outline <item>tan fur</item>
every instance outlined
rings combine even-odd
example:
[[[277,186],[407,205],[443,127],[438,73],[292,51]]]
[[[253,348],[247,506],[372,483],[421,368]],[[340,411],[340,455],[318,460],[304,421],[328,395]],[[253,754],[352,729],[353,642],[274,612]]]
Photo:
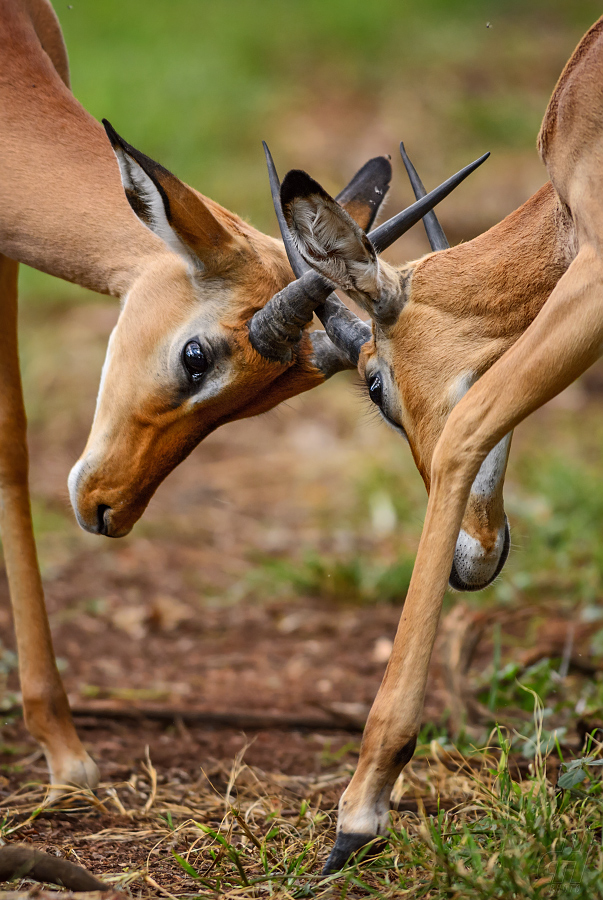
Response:
[[[409,760],[420,725],[427,674],[441,607],[461,526],[483,527],[483,512],[471,496],[473,481],[489,451],[523,419],[562,390],[603,353],[603,20],[599,20],[583,40],[562,74],[544,119],[538,145],[553,181],[498,227],[464,246],[430,256],[414,265],[405,308],[391,333],[376,333],[376,343],[362,361],[369,368],[373,354],[389,355],[413,438],[415,456],[430,491],[426,518],[410,586],[388,667],[365,729],[358,768],[340,803],[339,830],[370,835],[386,831],[390,790],[401,768]],[[483,374],[447,416],[441,387],[459,366],[459,356]]]
[[[552,186],[549,182],[520,208],[490,230],[471,241],[448,250],[432,254],[406,268],[412,271],[407,300],[396,324],[383,335],[378,334],[375,355],[386,341],[391,348],[392,365],[405,412],[402,423],[407,433],[415,461],[429,490],[432,453],[450,412],[445,389],[462,370],[470,370],[480,375],[517,340],[537,314],[572,259],[571,228]]]
[[[95,787],[99,772],[77,738],[55,664],[35,553],[28,496],[24,414],[17,358],[16,315],[18,261],[92,289],[121,298],[123,303],[93,427],[74,491],[79,519],[87,526],[98,521],[97,504],[115,503],[112,534],[126,533],[140,515],[157,485],[203,437],[223,423],[261,412],[324,381],[324,376],[311,362],[312,347],[307,337],[300,341],[289,364],[272,363],[259,356],[249,344],[247,323],[251,315],[293,278],[282,245],[161,169],[162,185],[169,196],[173,230],[202,263],[195,270],[138,220],[126,199],[114,153],[104,131],[70,93],[66,51],[56,16],[47,0],[0,0],[0,164],[3,188],[0,203],[0,518],[16,628],[25,716],[29,728],[44,747],[54,785],[73,783]],[[228,372],[221,390],[201,403],[179,390],[180,350],[200,330],[214,340],[220,363]],[[356,211],[368,221],[372,209],[359,203]]]

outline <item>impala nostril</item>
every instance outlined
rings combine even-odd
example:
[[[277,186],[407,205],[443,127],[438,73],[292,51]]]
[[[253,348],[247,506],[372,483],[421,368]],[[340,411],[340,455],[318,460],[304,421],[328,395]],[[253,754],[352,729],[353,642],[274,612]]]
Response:
[[[109,518],[106,514],[111,511],[111,507],[101,503],[97,508],[97,513],[98,533],[103,535],[108,536]]]

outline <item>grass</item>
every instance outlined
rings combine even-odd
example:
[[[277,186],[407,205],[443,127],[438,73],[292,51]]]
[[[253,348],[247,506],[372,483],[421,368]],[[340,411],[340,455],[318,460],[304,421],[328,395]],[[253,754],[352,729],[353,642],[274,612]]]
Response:
[[[455,736],[443,721],[424,725],[415,759],[404,774],[398,794],[458,799],[456,811],[394,815],[387,850],[327,880],[318,874],[334,837],[335,811],[323,794],[341,789],[351,771],[327,745],[323,761],[333,767],[328,777],[295,779],[251,769],[237,759],[234,769],[195,783],[164,782],[153,792],[149,770],[91,800],[107,819],[106,840],[147,842],[147,864],[113,877],[114,884],[155,892],[154,882],[175,896],[365,897],[536,898],[602,897],[601,761],[596,748],[580,748],[573,737],[578,716],[599,717],[603,708],[603,677],[570,672],[561,678],[562,655],[551,653],[525,666],[520,657],[549,616],[580,625],[601,619],[603,484],[601,411],[597,401],[580,410],[545,412],[517,435],[506,485],[507,508],[513,528],[513,550],[503,576],[487,592],[465,600],[469,613],[541,604],[520,635],[495,626],[485,640],[487,659],[469,673],[475,696],[489,715]],[[393,152],[400,137],[416,149],[427,184],[486,149],[493,150],[492,168],[442,211],[463,235],[504,215],[544,180],[532,146],[549,93],[571,48],[601,10],[592,0],[518,2],[353,0],[253,3],[249,0],[150,2],[61,3],[55,5],[66,33],[75,93],[96,118],[107,117],[125,137],[189,182],[266,230],[275,231],[259,141],[267,138],[281,168],[302,164],[332,188],[374,152]],[[330,605],[401,603],[408,585],[422,521],[424,490],[405,446],[361,425],[368,438],[348,424],[348,439],[359,446],[311,516],[311,528],[290,553],[249,551],[254,571],[232,576],[233,593],[256,600],[310,598]],[[63,338],[57,324],[68,302],[94,298],[31,271],[23,271],[23,365],[30,422],[52,449],[86,417],[71,395],[95,391],[84,373],[101,364],[107,327],[79,318]],[[34,500],[34,521],[46,580],[89,540],[74,530],[67,507],[40,496]],[[33,788],[6,801],[3,836],[13,838],[37,817],[43,791]],[[588,657],[597,667],[603,655],[603,627],[592,634]],[[553,788],[559,750],[569,760],[561,769],[567,790]],[[172,527],[167,512],[147,528],[158,538]],[[532,764],[523,782],[513,781],[517,757]],[[16,662],[7,650],[0,666],[3,685]],[[392,207],[405,196],[398,170]],[[496,721],[510,723],[508,732],[491,732]],[[222,603],[226,592],[221,582],[213,591]],[[141,699],[126,685],[125,699]],[[51,347],[60,365],[49,365]]]
[[[146,849],[146,863],[106,877],[111,884],[146,894],[160,883],[163,894],[180,897],[224,898],[272,896],[279,899],[379,897],[492,899],[497,898],[598,898],[603,896],[602,797],[602,762],[597,745],[573,761],[561,762],[558,787],[554,788],[546,772],[559,766],[554,757],[533,752],[529,771],[521,782],[513,778],[513,752],[508,737],[498,728],[485,748],[464,755],[446,751],[436,742],[421,747],[397,788],[397,794],[417,798],[418,813],[393,813],[386,847],[376,856],[363,852],[339,874],[324,877],[319,873],[334,838],[334,810],[321,798],[324,791],[346,779],[346,769],[335,770],[330,776],[289,778],[245,766],[241,753],[230,770],[216,770],[195,782],[161,779],[149,759],[127,784],[101,787],[92,802],[97,812],[87,816],[103,815],[103,831],[89,836],[98,849],[137,839]],[[3,837],[15,840],[40,815],[41,791],[31,787],[3,803]],[[533,696],[535,731],[542,733],[542,706]],[[424,804],[435,810],[427,814]]]

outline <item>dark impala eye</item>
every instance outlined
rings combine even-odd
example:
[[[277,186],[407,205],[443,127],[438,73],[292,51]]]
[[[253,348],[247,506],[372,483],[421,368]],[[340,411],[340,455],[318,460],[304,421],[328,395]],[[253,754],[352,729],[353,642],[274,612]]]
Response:
[[[198,381],[208,369],[209,363],[200,345],[197,341],[189,341],[184,348],[182,356],[184,366],[193,381]]]
[[[381,407],[383,391],[383,386],[382,379],[380,374],[376,374],[370,381],[368,386],[370,399],[377,405]]]

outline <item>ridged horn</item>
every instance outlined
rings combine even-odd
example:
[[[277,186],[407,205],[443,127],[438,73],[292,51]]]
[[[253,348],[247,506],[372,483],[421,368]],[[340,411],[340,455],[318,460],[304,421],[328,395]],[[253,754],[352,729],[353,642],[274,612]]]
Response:
[[[372,336],[371,326],[357,316],[338,298],[336,294],[332,293],[321,307],[316,310],[318,316],[325,329],[326,334],[335,345],[347,355],[354,368],[357,366],[360,353],[362,346],[370,340]]]
[[[346,331],[346,316],[353,316],[334,294],[327,309],[323,311],[323,303],[335,287],[309,268],[294,245],[283,215],[280,199],[280,185],[273,159],[267,144],[263,141],[274,208],[289,262],[297,279],[273,297],[264,308],[255,313],[249,324],[250,343],[263,357],[277,361],[287,362],[291,359],[293,346],[299,341],[304,329],[311,320],[315,311],[320,318],[324,316],[329,325],[325,326],[327,335],[336,318],[334,312],[337,307],[341,309],[341,320],[336,329],[341,337]],[[365,220],[363,224],[370,227],[387,192],[391,178],[391,163],[384,157],[376,157],[365,164],[336,199],[347,206],[353,216],[362,210]],[[357,353],[352,349],[349,366],[354,367],[357,361]],[[370,339],[370,328],[355,317],[366,331]],[[357,342],[357,327],[353,331],[353,349]]]
[[[256,312],[249,323],[250,341],[255,350],[266,358],[274,361],[289,362],[292,357],[292,348],[299,339],[306,325],[311,321],[314,311],[329,298],[330,302],[329,313],[324,313],[325,330],[334,343],[353,360],[357,361],[361,345],[357,345],[361,335],[368,335],[362,343],[371,338],[371,331],[367,324],[355,316],[356,322],[348,318],[354,315],[336,297],[330,298],[334,285],[313,271],[307,271],[272,297],[264,307]],[[444,199],[491,155],[486,153],[410,206],[372,231],[369,237],[378,253],[385,250]],[[291,241],[285,222],[284,231]],[[344,323],[336,322],[340,317]],[[280,208],[280,201],[275,207]]]
[[[423,217],[423,223],[432,251],[438,251],[450,248],[450,246],[442,227],[438,220],[435,211],[432,210]],[[418,200],[424,197],[427,193],[421,180],[406,152],[403,142],[400,142],[400,153],[416,198]]]
[[[486,161],[490,154],[489,152],[462,169],[435,189],[413,204],[372,231],[368,236],[379,254],[392,244],[445,198],[473,172]]]

